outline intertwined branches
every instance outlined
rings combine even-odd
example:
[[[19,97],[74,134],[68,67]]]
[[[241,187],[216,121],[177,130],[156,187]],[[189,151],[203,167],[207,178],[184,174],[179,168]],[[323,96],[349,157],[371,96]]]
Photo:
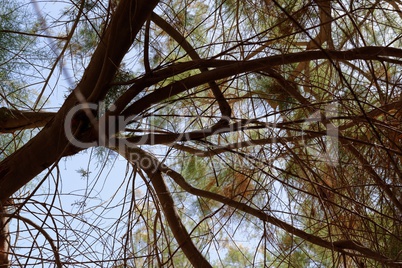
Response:
[[[0,112],[0,130],[26,144],[0,162],[0,195],[2,202],[2,256],[4,264],[10,255],[12,264],[26,266],[48,262],[60,267],[66,265],[89,267],[95,265],[119,267],[192,265],[196,267],[227,266],[300,266],[335,267],[397,266],[401,264],[401,215],[402,209],[401,182],[401,96],[400,69],[402,54],[400,39],[401,9],[399,1],[297,1],[289,4],[285,1],[83,1],[58,6],[63,12],[48,11],[48,16],[41,15],[40,28],[26,34],[41,43],[48,37],[58,46],[51,46],[57,58],[49,57],[50,67],[41,67],[36,59],[24,57],[44,77],[24,87],[42,86],[34,102],[26,102],[31,111],[12,106],[10,97]],[[68,90],[61,106],[54,112],[37,111],[38,106],[46,107],[55,92],[47,89],[63,84],[57,69],[72,70],[78,83]],[[41,129],[28,139],[15,130],[34,128]],[[3,153],[11,149],[5,142]],[[6,29],[3,33],[17,34]]]

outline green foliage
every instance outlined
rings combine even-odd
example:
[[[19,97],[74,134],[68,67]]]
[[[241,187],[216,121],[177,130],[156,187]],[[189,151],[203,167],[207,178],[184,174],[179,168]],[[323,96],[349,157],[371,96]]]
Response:
[[[32,56],[34,48],[35,42],[33,37],[25,34],[32,31],[31,19],[32,15],[20,1],[15,1],[1,0],[0,3],[0,100],[0,107],[5,107],[15,109],[26,109],[30,102],[30,98],[33,94],[27,90],[27,84],[30,79],[25,76],[26,72],[30,65],[29,60]],[[25,131],[21,131],[11,134],[2,134],[0,141],[0,154],[2,159],[6,157],[23,145],[25,140],[29,139],[29,133],[24,134]],[[35,58],[41,56],[38,52]]]
[[[253,254],[245,247],[240,245],[236,246],[238,247],[231,246],[229,245],[226,250],[227,250],[227,253],[222,262],[224,265],[222,266],[226,268],[245,267],[252,267]]]
[[[116,136],[121,139],[157,135],[156,144],[140,146],[181,175],[179,179],[157,165],[152,171],[135,165],[133,178],[123,178],[119,189],[109,194],[111,199],[95,208],[81,200],[73,204],[94,212],[94,219],[86,218],[78,232],[70,225],[73,234],[83,240],[80,231],[92,237],[102,246],[102,254],[94,246],[82,244],[71,250],[86,258],[85,250],[110,261],[117,267],[191,266],[182,246],[177,243],[173,229],[182,223],[201,254],[218,267],[354,267],[362,264],[375,267],[401,258],[401,152],[401,80],[399,55],[401,15],[399,2],[393,1],[242,1],[186,1],[161,2],[155,12],[179,33],[192,46],[193,57],[173,33],[151,22],[135,34],[134,42],[122,61],[110,66],[107,56],[103,54],[92,62],[106,64],[105,70],[118,70],[111,83],[100,86],[105,89],[95,101],[104,102],[106,108],[121,104],[120,110],[129,111],[128,106],[139,103],[147,109],[126,116],[138,117]],[[39,29],[30,29],[18,15],[19,6],[3,2],[0,25],[0,74],[2,95],[5,105],[31,108],[24,79],[20,79],[26,68],[18,59],[22,58],[37,68],[39,60],[31,58],[35,41],[29,36],[15,32],[37,33]],[[84,1],[82,17],[77,18],[81,0],[68,3],[61,16],[51,22],[59,37],[68,34],[74,22],[79,21],[71,40],[56,41],[59,48],[69,47],[64,56],[78,79],[90,60],[105,31],[112,21],[125,19],[113,17],[118,1]],[[23,139],[15,133],[0,139],[1,157],[6,157],[19,148]],[[54,215],[47,210],[43,213],[53,221],[45,224],[43,229],[62,223],[64,229],[71,214],[65,212],[62,203]],[[60,249],[67,256],[73,246],[67,230],[65,237],[54,228],[50,233],[56,237]],[[79,168],[76,173],[84,179],[85,191],[98,192],[96,183],[90,184],[90,177],[97,172]],[[94,155],[105,164],[111,154],[109,148],[99,148]],[[155,175],[160,172],[169,187],[155,186]],[[115,212],[113,226],[102,229],[97,224],[108,219]],[[224,106],[231,106],[229,124],[222,123],[222,114],[227,115]],[[60,176],[58,172],[52,196],[64,196],[58,190]],[[183,62],[192,64],[193,69],[177,72]],[[172,213],[181,219],[173,226],[167,219]],[[184,134],[195,138],[171,141],[173,136]],[[338,104],[335,113],[327,113],[328,105]],[[218,77],[216,81],[201,74],[206,71]],[[133,86],[142,90],[127,97]],[[57,79],[43,75],[44,84]],[[341,248],[339,241],[349,242],[350,248]],[[42,69],[57,70],[59,63]],[[174,205],[161,197],[174,199]],[[337,139],[337,144],[329,144],[333,137]],[[84,76],[84,80],[89,77],[96,82],[96,76]],[[335,127],[339,133],[329,133]],[[52,208],[60,204],[53,200]],[[166,212],[173,205],[174,212]],[[182,89],[180,94],[171,89]],[[101,190],[108,189],[102,182]],[[102,172],[106,165],[98,166]]]
[[[99,41],[105,26],[107,19],[107,12],[104,7],[102,1],[94,1],[90,0],[84,2],[83,10],[82,11],[85,15],[87,19],[82,20],[78,23],[76,32],[69,43],[69,49],[71,54],[80,62],[85,62],[87,58],[91,56],[95,49]],[[63,13],[63,14],[68,20],[71,24],[74,23],[77,18],[78,13],[79,9],[75,7],[80,7],[82,1],[76,1],[74,8],[66,8]],[[59,43],[60,46],[63,46],[63,43]]]
[[[30,31],[29,26],[29,14],[19,2],[3,0],[0,3],[0,85],[1,87],[0,92],[3,102],[1,105],[11,105],[15,107],[24,107],[26,102],[28,99],[28,93],[24,86],[24,82],[28,79],[23,75],[28,65],[25,60],[15,60],[13,59],[28,57],[31,55],[30,47],[33,43],[33,38],[22,33]]]

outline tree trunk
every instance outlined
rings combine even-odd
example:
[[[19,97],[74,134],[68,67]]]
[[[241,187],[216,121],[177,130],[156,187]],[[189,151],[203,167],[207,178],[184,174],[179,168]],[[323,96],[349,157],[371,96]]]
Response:
[[[10,242],[9,229],[9,219],[6,215],[7,215],[7,209],[6,204],[0,204],[0,268],[10,267],[9,266],[9,246]]]

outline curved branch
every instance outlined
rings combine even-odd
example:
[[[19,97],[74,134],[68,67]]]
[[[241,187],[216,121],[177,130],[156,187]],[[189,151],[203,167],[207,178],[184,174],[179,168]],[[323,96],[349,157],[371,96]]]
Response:
[[[174,236],[181,249],[194,267],[212,267],[196,247],[192,241],[190,236],[182,222],[175,207],[174,201],[166,183],[162,177],[161,172],[158,168],[159,163],[154,157],[137,147],[125,147],[121,146],[117,152],[128,160],[128,161],[144,171],[148,176],[161,204],[162,209]]]
[[[260,219],[276,226],[313,244],[348,255],[354,256],[355,254],[346,250],[357,251],[365,257],[385,263],[390,264],[396,264],[393,260],[388,258],[361,245],[357,242],[350,240],[335,241],[333,242],[327,241],[317,236],[310,234],[274,217],[267,214],[260,210],[243,203],[239,202],[216,193],[210,192],[196,188],[187,183],[181,174],[180,174],[161,163],[153,156],[136,147],[134,147],[119,153],[126,156],[128,152],[132,155],[134,154],[138,164],[144,169],[148,169],[147,174],[151,175],[151,182],[154,184],[163,184],[166,186],[160,173],[164,173],[170,177],[182,188],[189,193],[198,196],[214,200],[254,216]],[[163,188],[162,185],[158,185],[162,191],[167,191],[167,188]],[[173,205],[172,203],[168,203],[166,204]]]
[[[195,67],[217,67],[214,69],[197,74],[172,83],[166,86],[157,89],[127,107],[122,113],[125,116],[136,115],[154,104],[181,93],[187,90],[204,84],[213,81],[226,78],[248,72],[258,72],[270,67],[294,63],[323,59],[327,59],[343,61],[354,60],[379,60],[386,61],[386,57],[395,57],[402,58],[402,49],[388,47],[370,46],[345,51],[325,50],[314,50],[288,54],[271,56],[248,61],[218,60],[205,60],[193,61]],[[143,84],[149,84],[146,80],[155,78],[149,77],[144,77]]]
[[[188,54],[192,60],[199,60],[201,59],[197,52],[185,38],[184,36],[162,18],[153,12],[151,18],[154,22],[156,24],[176,40],[176,41]],[[223,117],[222,120],[226,120],[231,117],[231,108],[229,104],[223,95],[219,88],[219,87],[215,81],[209,81],[208,83],[218,103],[221,112]],[[204,67],[200,67],[199,69],[202,73],[208,71],[208,68]]]
[[[386,257],[365,247],[360,245],[356,242],[351,240],[345,241],[337,241],[333,242],[327,241],[317,236],[310,234],[274,217],[269,215],[258,209],[249,206],[245,204],[223,196],[212,192],[210,192],[193,187],[185,181],[182,175],[164,165],[163,165],[158,162],[160,171],[166,174],[170,177],[181,187],[186,191],[197,196],[208,198],[242,211],[278,227],[311,243],[328,249],[337,251],[344,254],[354,256],[354,254],[345,250],[347,249],[357,251],[365,257],[389,264],[394,264],[393,260]],[[154,161],[159,161],[155,159]]]
[[[55,262],[57,267],[61,268],[63,267],[58,250],[54,243],[53,239],[50,236],[45,230],[31,220],[29,219],[16,214],[3,214],[3,216],[8,216],[6,217],[13,218],[19,220],[20,220],[31,226],[41,233],[43,235],[50,245],[52,249],[53,253],[55,257]]]
[[[64,132],[64,120],[69,111],[77,104],[78,100],[76,96],[77,91],[85,99],[89,101],[96,102],[100,100],[107,91],[109,83],[111,82],[121,61],[127,52],[138,32],[153,9],[159,1],[157,0],[143,0],[134,2],[130,0],[121,0],[110,24],[107,28],[86,69],[80,82],[74,91],[66,100],[51,122],[26,144],[0,163],[0,200],[5,200],[41,172],[50,166],[63,156],[74,154],[86,148],[77,148],[71,145]],[[113,47],[108,47],[104,44],[113,44]],[[46,154],[42,154],[44,149],[46,149]],[[107,54],[107,60],[105,60]]]

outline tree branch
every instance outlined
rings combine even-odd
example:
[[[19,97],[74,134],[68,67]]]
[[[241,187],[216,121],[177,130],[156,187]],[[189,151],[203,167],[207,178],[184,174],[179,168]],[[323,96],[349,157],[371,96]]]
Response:
[[[112,80],[121,61],[131,45],[136,35],[153,9],[159,1],[155,0],[143,0],[134,2],[130,0],[121,0],[112,20],[97,48],[79,84],[72,94],[70,94],[63,105],[55,116],[52,122],[45,127],[41,132],[20,149],[4,160],[0,164],[0,200],[6,199],[40,173],[63,156],[74,154],[86,148],[78,148],[72,147],[64,132],[64,121],[67,114],[78,102],[76,95],[78,93],[86,100],[96,102],[100,100],[106,93],[108,86]],[[42,152],[46,148],[46,155]]]
[[[57,113],[49,112],[42,112],[22,111],[11,109],[4,107],[0,107],[0,133],[11,133],[15,131],[20,130],[41,127],[45,126],[54,116]]]
[[[245,204],[223,196],[212,192],[210,192],[193,187],[185,181],[182,175],[162,164],[158,162],[160,171],[166,174],[170,177],[182,188],[189,193],[201,197],[203,197],[214,200],[244,212],[276,226],[311,243],[328,249],[337,251],[344,254],[354,256],[354,254],[344,250],[346,249],[350,249],[358,252],[367,258],[372,259],[389,264],[394,264],[394,261],[363,246],[357,246],[356,242],[352,241],[345,246],[345,243],[337,241],[333,242],[327,241],[317,236],[310,234],[295,227],[285,222],[267,214],[260,210],[249,206]],[[155,159],[154,161],[159,161]]]
[[[182,222],[175,207],[174,202],[167,185],[162,176],[158,166],[161,164],[156,159],[156,158],[137,147],[120,146],[117,152],[138,168],[142,169],[148,176],[161,204],[162,209],[174,236],[181,249],[194,267],[212,267],[196,247],[192,241],[190,236]]]
[[[387,47],[372,46],[353,49],[345,51],[325,50],[314,50],[288,54],[271,56],[248,61],[218,60],[205,60],[193,61],[193,64],[199,68],[203,66],[208,67],[216,67],[215,69],[209,70],[183,79],[172,83],[166,86],[156,89],[151,93],[136,101],[125,109],[122,114],[127,117],[131,115],[137,115],[142,111],[150,107],[154,104],[181,93],[187,90],[204,84],[213,81],[230,77],[236,75],[248,72],[254,72],[261,71],[270,67],[301,62],[323,59],[327,59],[343,61],[354,60],[377,60],[386,61],[386,57],[395,57],[402,58],[402,49]],[[153,77],[144,77],[143,84],[148,84],[146,80]]]
[[[186,39],[185,37],[168,23],[159,16],[153,12],[151,19],[160,27],[176,40],[176,41],[188,54],[192,60],[197,60],[201,59],[196,51]],[[224,118],[221,120],[226,120],[231,117],[231,108],[229,104],[225,98],[219,87],[215,81],[209,81],[208,83],[218,103],[221,113]],[[208,71],[208,68],[204,67],[198,68],[202,72]]]

